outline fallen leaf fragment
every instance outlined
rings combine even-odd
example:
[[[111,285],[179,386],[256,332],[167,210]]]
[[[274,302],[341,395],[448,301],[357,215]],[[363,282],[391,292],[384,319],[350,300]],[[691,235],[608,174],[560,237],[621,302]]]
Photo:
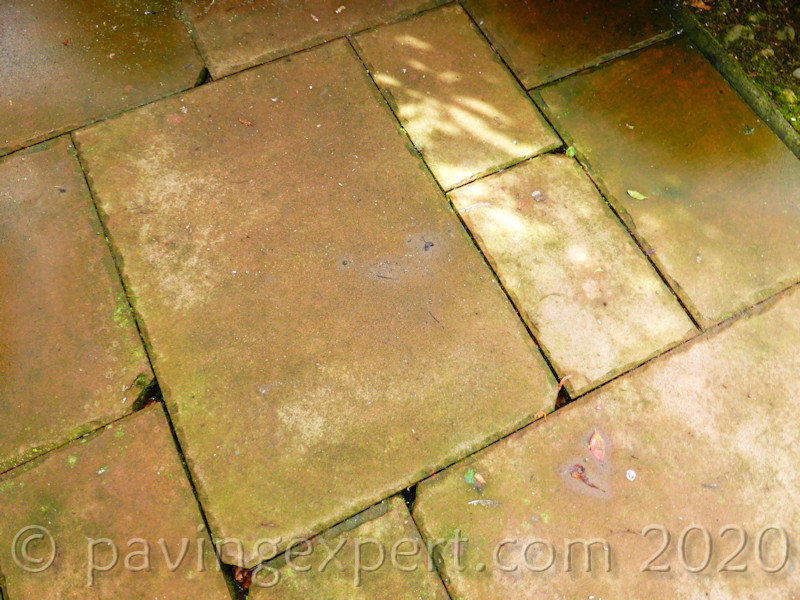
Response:
[[[546,413],[542,410],[541,410],[534,414],[534,420],[538,420],[544,418],[546,422],[547,418],[547,413]]]
[[[242,588],[246,591],[250,588],[252,581],[252,571],[253,570],[237,566],[234,566],[234,578],[236,582],[240,584]]]
[[[576,464],[571,468],[570,473],[573,478],[585,484],[590,487],[597,489],[603,492],[606,492],[602,488],[589,482],[586,476],[586,469],[582,465]]]
[[[490,507],[497,506],[501,505],[501,503],[496,501],[485,499],[480,499],[474,500],[468,502],[469,505],[474,505],[486,507]]]
[[[240,117],[238,120],[240,123],[246,126],[251,127],[253,126],[252,122],[245,120]]]
[[[569,146],[566,150],[566,156],[570,157],[570,158],[575,156],[576,151],[574,147],[575,146]]]
[[[706,11],[711,10],[711,6],[702,0],[688,0],[684,3],[691,7]],[[708,1],[714,1],[710,0]]]
[[[485,479],[481,474],[476,472],[474,476],[475,480],[480,484],[483,485],[487,484]]]
[[[593,456],[600,462],[604,462],[605,456],[605,441],[596,428],[589,440],[589,449]]]
[[[638,200],[644,200],[648,197],[635,190],[627,190],[627,194],[631,197]]]

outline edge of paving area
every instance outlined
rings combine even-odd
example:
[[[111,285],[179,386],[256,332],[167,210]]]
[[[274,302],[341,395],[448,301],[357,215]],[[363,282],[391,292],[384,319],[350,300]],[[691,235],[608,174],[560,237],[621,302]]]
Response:
[[[754,111],[773,131],[796,156],[800,159],[800,135],[784,117],[769,97],[748,77],[740,67],[702,25],[691,9],[678,0],[661,0],[662,5],[676,23],[682,28],[686,35],[702,54]]]

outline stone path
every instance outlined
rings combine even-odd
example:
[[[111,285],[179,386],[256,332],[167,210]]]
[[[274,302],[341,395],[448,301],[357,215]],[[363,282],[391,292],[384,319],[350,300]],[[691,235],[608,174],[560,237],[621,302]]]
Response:
[[[369,598],[648,597],[789,598],[798,589],[796,548],[800,516],[790,500],[800,489],[792,466],[800,389],[799,324],[800,163],[673,26],[655,0],[617,3],[577,0],[563,13],[550,0],[374,3],[210,0],[140,3],[96,0],[63,15],[48,3],[4,3],[0,9],[0,189],[0,589],[3,600],[35,598]]]

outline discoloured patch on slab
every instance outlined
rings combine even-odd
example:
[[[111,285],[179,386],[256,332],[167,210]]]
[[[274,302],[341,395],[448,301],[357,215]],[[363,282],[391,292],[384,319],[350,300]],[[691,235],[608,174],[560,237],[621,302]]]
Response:
[[[144,387],[153,379],[132,315],[72,146],[63,138],[0,160],[0,472],[129,412]]]
[[[466,0],[466,6],[500,53],[514,69],[527,89],[620,54],[670,30],[673,25],[656,0],[572,0],[567,6],[562,0]]]
[[[283,0],[270,0],[255,2],[251,0],[183,0],[183,4],[197,32],[198,44],[205,56],[213,77],[218,78],[251,66],[327,41],[440,4],[444,0],[394,0],[390,2],[376,2],[372,0],[314,0],[302,2],[287,2]]]
[[[455,528],[469,538],[460,573],[449,556],[442,562],[452,595],[465,600],[503,598],[705,597],[719,599],[789,599],[800,587],[795,547],[800,526],[800,512],[796,501],[800,488],[796,460],[797,414],[800,409],[800,363],[796,350],[800,341],[800,295],[796,289],[763,312],[708,333],[591,394],[419,485],[414,514],[425,538],[449,537]],[[464,473],[471,469],[487,481],[480,495],[464,481]],[[586,573],[584,543],[577,541],[567,559],[568,540],[597,541],[592,547],[591,571]],[[604,454],[590,451],[594,434],[603,436]],[[479,497],[497,503],[489,508],[469,504]],[[474,568],[478,560],[494,566],[480,573]],[[790,549],[785,557],[781,531],[788,535]],[[535,540],[528,553],[529,567],[524,564],[523,548]],[[705,531],[709,535],[710,554],[706,565]],[[746,534],[746,543],[740,554],[735,550]],[[508,543],[499,547],[496,564],[491,554],[506,539]],[[608,571],[603,543],[608,547]]]
[[[447,600],[448,596],[437,574],[430,570],[427,550],[402,499],[394,497],[385,502],[387,509],[383,515],[363,523],[350,531],[334,536],[324,535],[298,547],[300,555],[294,556],[281,569],[266,568],[256,573],[250,599],[257,600],[268,598],[278,600],[302,600],[313,598],[366,600],[375,598]],[[329,557],[335,551],[334,560]]]
[[[571,375],[565,383],[572,394],[579,393],[681,341],[696,331],[688,317],[575,161],[562,156],[551,155],[540,157],[450,192],[450,198],[540,341],[560,376]]]
[[[215,535],[238,537],[248,546],[246,563],[255,564],[251,545],[260,537],[312,535],[531,420],[538,410],[552,408],[555,387],[536,348],[429,174],[410,152],[357,57],[346,42],[336,42],[142,109],[76,133],[97,197],[153,349],[154,366]]]
[[[145,3],[132,0],[103,0],[64,2],[57,0],[40,0],[29,2],[11,0],[0,3],[0,23],[4,24],[0,42],[0,155],[71,129],[121,110],[148,102],[194,85],[203,67],[172,1],[166,0],[149,0]]]
[[[15,600],[43,599],[160,598],[179,600],[191,597],[228,600],[227,587],[215,564],[216,560],[194,497],[178,456],[161,406],[153,406],[109,426],[101,432],[55,451],[33,465],[8,473],[0,481],[0,542],[4,550],[0,562],[10,596]],[[18,531],[26,527],[39,527],[17,539],[17,556],[21,563],[35,569],[46,565],[53,544],[57,552],[51,565],[40,572],[27,572],[12,560],[9,550]],[[22,544],[26,535],[43,535],[42,540],[33,539],[26,549],[32,561],[25,562]],[[93,543],[104,538],[110,541]]]
[[[800,234],[800,163],[706,61],[686,42],[681,41],[664,46],[651,48],[587,74],[574,77],[542,90],[541,98],[560,131],[569,137],[617,208],[661,270],[670,279],[701,326],[709,326],[800,279],[797,245]]]
[[[408,21],[377,29],[357,37],[356,41],[376,81],[443,188],[448,189],[521,159],[558,147],[561,143],[485,41],[459,5],[432,11]]]

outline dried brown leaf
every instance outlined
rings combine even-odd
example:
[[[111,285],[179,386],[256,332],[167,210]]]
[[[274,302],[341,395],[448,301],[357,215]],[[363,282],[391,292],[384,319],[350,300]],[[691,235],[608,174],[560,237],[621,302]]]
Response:
[[[589,440],[589,449],[593,456],[601,463],[605,461],[605,441],[596,428]]]

